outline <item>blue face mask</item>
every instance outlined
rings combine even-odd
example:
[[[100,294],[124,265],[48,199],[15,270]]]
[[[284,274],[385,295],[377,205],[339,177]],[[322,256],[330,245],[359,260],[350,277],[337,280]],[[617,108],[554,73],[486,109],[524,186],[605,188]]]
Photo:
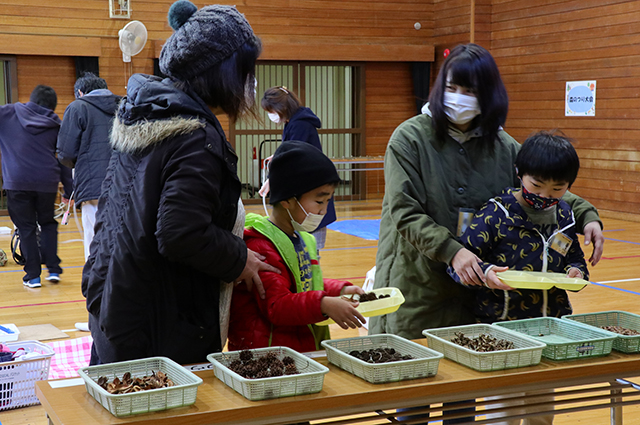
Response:
[[[559,198],[548,198],[542,197],[536,194],[529,192],[523,184],[521,184],[522,190],[522,196],[526,203],[536,210],[542,210],[554,205],[555,205],[559,202]]]

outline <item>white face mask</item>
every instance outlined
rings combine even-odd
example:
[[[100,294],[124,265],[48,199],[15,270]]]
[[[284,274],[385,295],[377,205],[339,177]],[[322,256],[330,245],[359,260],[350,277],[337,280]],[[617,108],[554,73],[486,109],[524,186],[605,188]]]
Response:
[[[268,116],[270,120],[276,124],[279,124],[281,120],[279,114],[275,113],[268,113]]]
[[[324,217],[324,215],[308,213],[306,211],[298,201],[296,198],[296,201],[302,210],[306,215],[306,217],[301,224],[294,220],[289,210],[287,210],[291,220],[294,230],[299,231],[303,231],[311,233],[317,229],[321,222]]]
[[[445,112],[451,122],[455,124],[463,125],[468,123],[481,113],[477,98],[476,97],[457,93],[445,92],[444,95],[444,102]]]

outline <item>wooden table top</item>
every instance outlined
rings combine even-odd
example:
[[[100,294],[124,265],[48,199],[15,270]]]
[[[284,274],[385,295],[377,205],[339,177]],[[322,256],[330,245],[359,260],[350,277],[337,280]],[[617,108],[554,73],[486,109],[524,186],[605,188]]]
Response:
[[[615,351],[604,357],[558,362],[543,359],[539,365],[493,372],[478,372],[446,359],[440,361],[438,372],[434,377],[383,384],[371,384],[328,363],[326,357],[315,359],[329,367],[330,371],[325,377],[322,391],[315,394],[259,401],[249,401],[215,377],[212,369],[195,372],[205,381],[198,390],[196,403],[191,406],[147,414],[135,415],[120,419],[113,416],[87,393],[84,386],[73,386],[53,389],[47,380],[36,382],[36,394],[54,424],[76,425],[97,424],[169,424],[173,425],[227,423],[286,423],[294,418],[307,419],[384,409],[454,400],[460,400],[487,395],[545,387],[549,388],[608,381],[617,378],[640,376],[640,354],[624,354]],[[426,346],[426,339],[415,341]]]

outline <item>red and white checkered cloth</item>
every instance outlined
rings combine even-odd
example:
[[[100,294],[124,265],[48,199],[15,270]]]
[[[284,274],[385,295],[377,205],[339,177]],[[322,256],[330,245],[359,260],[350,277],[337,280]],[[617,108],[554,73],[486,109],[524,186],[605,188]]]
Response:
[[[92,342],[92,336],[87,337],[51,342],[47,344],[54,350],[55,354],[52,358],[51,361],[48,379],[57,379],[75,377],[79,376],[77,370],[89,365]]]

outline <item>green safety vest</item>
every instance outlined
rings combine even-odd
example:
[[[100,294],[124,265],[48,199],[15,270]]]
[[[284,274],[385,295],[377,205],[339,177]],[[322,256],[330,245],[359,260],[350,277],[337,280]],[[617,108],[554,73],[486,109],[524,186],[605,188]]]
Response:
[[[269,221],[267,217],[252,213],[246,214],[245,228],[252,228],[270,240],[275,246],[283,260],[291,272],[295,279],[296,285],[296,293],[302,293],[304,291],[300,277],[300,267],[298,261],[298,256],[292,241],[286,234],[275,225]],[[322,272],[317,260],[316,238],[308,232],[299,232],[312,260],[316,260],[316,264],[311,263],[312,279],[310,291],[324,291],[324,286]],[[320,341],[330,339],[329,326],[319,326],[312,324],[307,324],[314,337],[317,351],[321,349]],[[270,335],[269,342],[270,347],[272,334]]]

